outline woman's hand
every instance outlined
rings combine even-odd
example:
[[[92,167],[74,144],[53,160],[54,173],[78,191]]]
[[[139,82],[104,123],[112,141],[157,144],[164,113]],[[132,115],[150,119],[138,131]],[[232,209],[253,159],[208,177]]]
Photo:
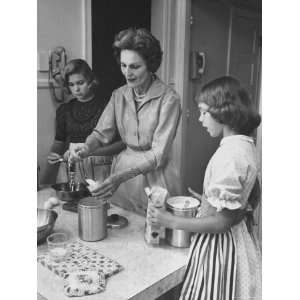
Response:
[[[156,208],[155,206],[151,205],[150,205],[148,209],[148,213],[147,217],[149,222],[153,225],[158,225],[166,227],[170,227],[171,222],[173,217],[171,213],[165,210],[165,208]]]
[[[70,143],[69,150],[69,157],[70,161],[75,162],[80,160],[83,158],[88,156],[89,150],[87,145],[83,143]]]
[[[116,190],[123,181],[122,182],[122,177],[117,174],[114,174],[109,177],[101,183],[99,182],[97,182],[91,186],[88,186],[90,192],[94,195],[99,196],[104,198],[111,197]]]
[[[47,158],[48,163],[50,164],[54,164],[58,163],[61,158],[62,158],[60,154],[59,156],[59,154],[54,152],[50,152]]]
[[[188,186],[188,190],[192,196],[199,200],[200,200],[201,203],[202,196],[203,195],[199,194],[193,190],[189,187]]]

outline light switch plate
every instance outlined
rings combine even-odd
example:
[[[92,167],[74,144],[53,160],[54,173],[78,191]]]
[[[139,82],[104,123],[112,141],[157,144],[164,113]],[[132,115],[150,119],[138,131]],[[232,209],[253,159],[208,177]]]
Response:
[[[39,51],[38,54],[38,71],[41,72],[48,72],[49,68],[49,64],[48,59],[49,61],[49,56],[48,51]]]

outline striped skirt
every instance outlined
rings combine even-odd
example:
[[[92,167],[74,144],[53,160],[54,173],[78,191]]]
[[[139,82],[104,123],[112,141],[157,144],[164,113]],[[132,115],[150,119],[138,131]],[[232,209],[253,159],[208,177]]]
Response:
[[[225,233],[213,234],[197,234],[195,235],[190,248],[189,260],[186,271],[183,285],[180,297],[180,300],[231,300],[234,298],[236,278],[236,263],[237,259],[235,242],[231,230]]]

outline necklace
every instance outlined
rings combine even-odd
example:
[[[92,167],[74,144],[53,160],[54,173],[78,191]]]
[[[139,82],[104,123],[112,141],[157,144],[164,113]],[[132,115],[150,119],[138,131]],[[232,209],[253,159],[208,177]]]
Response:
[[[146,95],[146,93],[140,94],[137,93],[135,89],[136,88],[133,88],[134,94],[137,99],[141,99],[145,97]]]
[[[133,88],[133,89],[135,96],[135,97],[137,101],[140,100],[146,96],[148,90],[152,83],[155,79],[155,75],[151,74],[149,82],[145,92],[143,94],[139,94],[136,90],[136,88]]]

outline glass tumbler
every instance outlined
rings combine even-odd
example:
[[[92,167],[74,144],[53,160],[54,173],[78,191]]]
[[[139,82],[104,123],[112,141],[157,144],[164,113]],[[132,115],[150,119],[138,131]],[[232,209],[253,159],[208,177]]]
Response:
[[[55,262],[60,262],[64,260],[67,257],[69,253],[68,246],[68,236],[64,233],[53,233],[47,237],[47,243],[49,252],[51,259]]]

